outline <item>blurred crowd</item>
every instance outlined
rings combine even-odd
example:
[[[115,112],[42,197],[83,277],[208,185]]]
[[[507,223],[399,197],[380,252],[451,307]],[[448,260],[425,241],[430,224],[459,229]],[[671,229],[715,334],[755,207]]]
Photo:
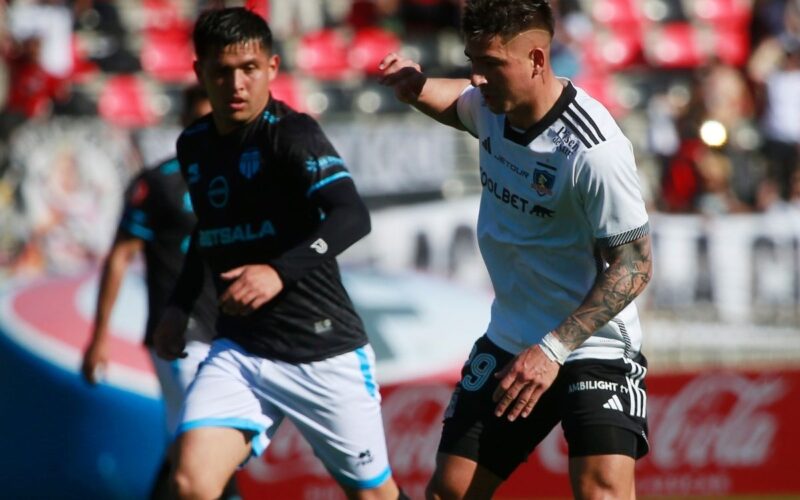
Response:
[[[17,271],[66,268],[94,260],[105,251],[111,237],[125,180],[135,171],[169,153],[177,126],[181,89],[193,80],[190,32],[196,13],[214,4],[245,5],[269,17],[284,70],[273,91],[291,105],[325,120],[343,116],[376,118],[411,112],[374,81],[378,61],[390,50],[401,50],[415,58],[433,75],[469,75],[458,32],[460,0],[251,0],[236,2],[176,0],[0,0],[0,255],[0,266]],[[561,76],[570,77],[613,111],[633,143],[652,211],[708,215],[800,211],[800,0],[553,0],[560,18],[553,48],[553,65]]]

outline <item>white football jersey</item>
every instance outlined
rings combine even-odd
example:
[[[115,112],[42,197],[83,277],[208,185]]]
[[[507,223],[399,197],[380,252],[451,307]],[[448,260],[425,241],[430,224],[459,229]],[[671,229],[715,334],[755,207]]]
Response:
[[[539,342],[543,336],[563,322],[582,302],[604,266],[599,256],[600,246],[615,247],[640,238],[649,232],[648,217],[640,190],[632,147],[608,111],[597,101],[565,79],[564,90],[552,109],[526,132],[513,128],[503,115],[494,114],[487,107],[478,89],[470,87],[461,94],[457,108],[460,121],[480,142],[480,176],[482,192],[477,231],[480,249],[496,292],[487,336],[500,347],[514,353]],[[611,359],[636,356],[641,349],[641,329],[635,304],[630,304],[610,322],[602,327],[569,357],[568,361],[586,358]]]

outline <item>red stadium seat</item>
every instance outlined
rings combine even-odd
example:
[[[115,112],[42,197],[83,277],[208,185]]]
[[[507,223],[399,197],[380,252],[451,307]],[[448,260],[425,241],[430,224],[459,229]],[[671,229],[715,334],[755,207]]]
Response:
[[[143,38],[140,56],[142,67],[145,71],[160,81],[185,83],[193,81],[194,77],[193,67],[194,55],[191,39],[191,26],[184,24],[176,24],[169,28],[163,29],[153,29],[142,31]]]
[[[72,57],[73,61],[72,68],[72,72],[69,78],[71,82],[80,83],[87,82],[98,73],[99,69],[96,63],[90,60],[85,49],[83,40],[77,35],[73,33],[72,40]]]
[[[600,71],[605,71],[609,69],[619,69],[631,67],[643,62],[643,43],[639,30],[613,30],[596,30],[592,36],[591,42],[585,45],[584,56],[584,63],[590,67]]]
[[[617,99],[615,89],[614,80],[609,73],[585,73],[576,78],[574,83],[591,95],[600,102],[616,117],[623,115],[626,110]]]
[[[291,74],[285,73],[280,73],[272,83],[270,87],[271,94],[276,98],[284,102],[297,111],[305,111],[305,104],[304,95],[297,80]]]
[[[697,31],[691,24],[683,22],[678,22],[660,25],[654,25],[648,32],[645,38],[644,50],[646,58],[653,66],[663,68],[694,68],[704,63],[707,58],[704,49],[701,45]]]
[[[713,26],[714,48],[716,54],[722,61],[735,66],[744,66],[749,58],[750,52],[750,38],[748,30],[725,24]]]
[[[146,30],[155,29],[167,29],[177,25],[183,24],[186,22],[183,18],[179,6],[180,0],[142,0],[141,5],[144,18],[142,28]]]
[[[379,74],[378,65],[385,55],[390,52],[399,50],[401,43],[395,34],[377,27],[359,29],[353,37],[348,56],[350,66],[355,69],[371,75]]]
[[[132,75],[120,75],[111,78],[106,83],[99,96],[98,111],[101,117],[112,124],[124,127],[139,127],[153,125],[159,121],[159,117],[152,107],[148,93],[141,80]]]
[[[641,23],[642,17],[638,10],[636,0],[605,0],[591,2],[590,13],[593,20],[600,24],[608,26],[633,25],[637,25]]]
[[[352,76],[353,72],[348,61],[348,42],[339,31],[332,29],[326,29],[307,34],[300,39],[296,60],[297,69],[316,79],[325,80],[341,80]]]

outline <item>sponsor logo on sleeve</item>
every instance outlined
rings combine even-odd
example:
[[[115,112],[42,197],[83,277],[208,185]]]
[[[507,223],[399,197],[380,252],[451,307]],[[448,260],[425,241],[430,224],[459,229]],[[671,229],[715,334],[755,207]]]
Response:
[[[328,250],[328,245],[326,241],[321,238],[319,238],[310,245],[310,248],[317,252],[319,255],[325,254]]]

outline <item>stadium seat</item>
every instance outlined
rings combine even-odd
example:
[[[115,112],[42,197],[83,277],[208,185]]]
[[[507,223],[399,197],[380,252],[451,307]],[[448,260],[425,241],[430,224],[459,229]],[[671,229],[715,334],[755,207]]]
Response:
[[[193,48],[191,40],[191,26],[187,24],[174,24],[170,27],[161,29],[148,29],[141,32],[143,37],[140,57],[143,70],[158,80],[165,82],[186,83],[194,80],[193,64],[194,58]]]
[[[155,111],[147,91],[142,81],[134,75],[119,75],[111,78],[106,82],[99,96],[98,108],[99,115],[105,120],[112,124],[124,127],[140,127],[154,125],[159,121],[159,117]]]
[[[324,29],[319,31],[307,34],[301,38],[297,49],[296,60],[296,68],[307,75],[320,80],[342,80],[354,75],[348,60],[348,43],[344,36],[337,30],[331,29]]]
[[[642,19],[635,0],[607,0],[603,1],[595,1],[587,2],[588,6],[587,10],[594,21],[602,25],[609,26],[632,25],[638,25]]]
[[[653,25],[646,33],[644,47],[644,53],[648,62],[655,67],[662,68],[693,68],[701,65],[707,59],[705,50],[701,45],[698,34],[694,26],[685,22]]]
[[[616,29],[603,29],[595,30],[591,38],[591,42],[586,44],[584,50],[584,65],[603,71],[610,69],[619,69],[628,68],[643,62],[643,43],[640,31],[635,28],[626,30]]]
[[[275,98],[281,100],[294,109],[298,111],[306,111],[305,100],[303,92],[299,83],[295,77],[289,73],[281,72],[272,83],[270,87],[271,93]]]
[[[360,71],[369,75],[376,75],[380,73],[378,66],[380,62],[387,53],[399,50],[401,45],[400,41],[395,34],[377,27],[361,28],[354,34],[348,55],[348,62],[353,69]]]
[[[179,6],[180,0],[142,0],[141,7],[143,18],[142,28],[145,30],[157,29],[155,30],[166,29],[184,24],[186,21],[182,16]]]
[[[749,30],[724,23],[710,28],[713,33],[714,41],[713,45],[716,56],[723,61],[734,66],[743,66],[747,63],[750,53],[750,41]]]
[[[74,83],[83,83],[88,81],[99,72],[99,68],[97,64],[90,60],[85,49],[83,39],[73,32],[72,39],[72,57],[73,61],[72,68],[72,73],[68,79]]]
[[[575,84],[591,95],[604,105],[615,117],[619,117],[623,115],[626,110],[621,104],[617,98],[613,79],[610,73],[584,73],[575,80]]]

